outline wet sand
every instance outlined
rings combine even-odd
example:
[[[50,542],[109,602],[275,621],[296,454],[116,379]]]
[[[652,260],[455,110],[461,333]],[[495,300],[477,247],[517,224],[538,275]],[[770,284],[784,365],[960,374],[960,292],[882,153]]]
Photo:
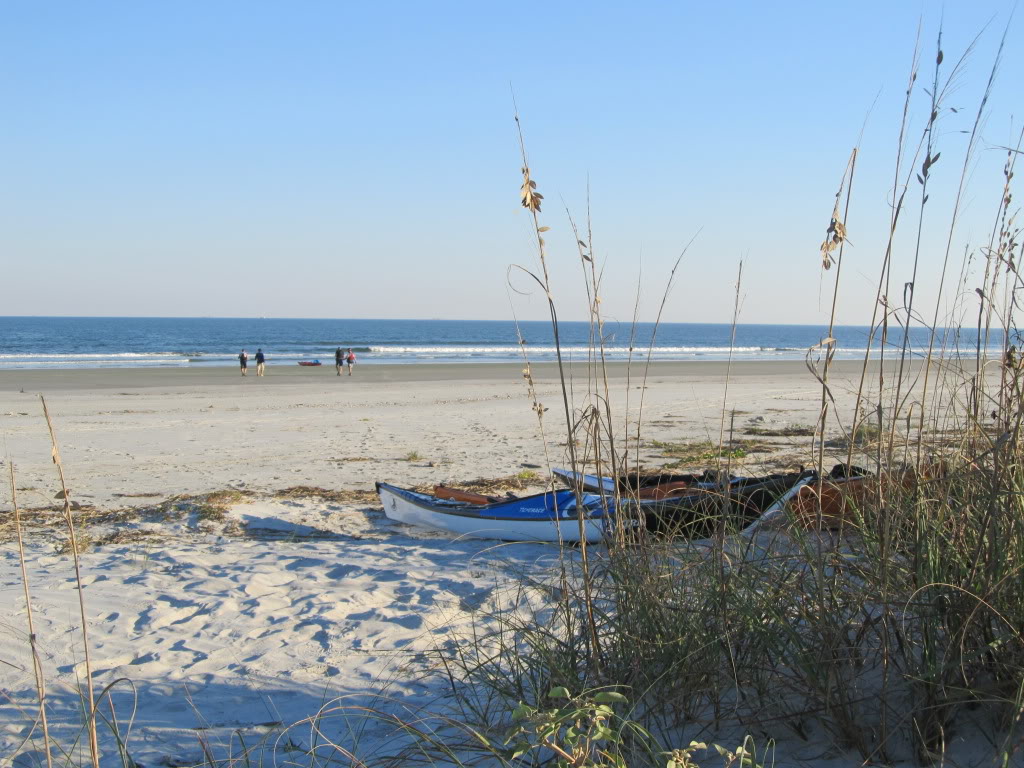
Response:
[[[65,369],[0,370],[0,392],[56,392],[164,387],[257,386],[273,387],[287,384],[311,387],[330,387],[340,384],[333,365],[314,367],[267,365],[267,376],[257,378],[253,364],[244,378],[237,367]],[[374,365],[356,364],[352,377],[342,375],[346,381],[372,383],[459,382],[482,381],[520,381],[524,365],[518,363]],[[647,374],[657,379],[668,377],[690,381],[714,378],[724,381],[727,371],[734,377],[811,377],[803,361],[743,361],[730,364],[720,361],[652,362]],[[644,376],[644,363],[610,363],[608,369],[611,379],[635,378]],[[859,376],[863,364],[859,361],[836,361],[832,367],[832,375],[840,380]],[[555,379],[558,374],[556,365],[550,362],[531,365],[536,379]],[[586,377],[586,366],[578,363],[567,363],[566,370],[575,377]],[[873,363],[870,370],[878,370]]]

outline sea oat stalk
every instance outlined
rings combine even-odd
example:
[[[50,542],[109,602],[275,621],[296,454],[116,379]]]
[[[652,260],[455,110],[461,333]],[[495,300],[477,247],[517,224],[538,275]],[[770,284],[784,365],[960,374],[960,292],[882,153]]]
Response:
[[[537,185],[531,176],[519,117],[517,112],[515,118],[521,154],[523,181],[521,188],[521,204],[530,212],[543,278],[541,282],[546,298],[550,316],[559,375],[567,436],[567,448],[572,468],[577,471],[583,469],[577,457],[568,389],[568,384],[561,350],[559,326],[556,306],[552,292],[546,256],[546,245],[543,235],[550,227],[540,225],[539,218],[543,196],[536,191]],[[577,482],[574,486],[577,503],[577,515],[580,538],[581,569],[586,594],[591,594],[591,575],[585,531],[584,510],[581,488]],[[591,661],[596,669],[600,669],[600,649],[593,607],[588,596],[586,607],[589,632]]]
[[[39,395],[51,440],[51,455],[58,472],[64,507],[63,512],[69,535],[77,589],[84,650],[85,671],[88,700],[87,715],[88,719],[87,728],[89,739],[91,761],[94,768],[99,768],[99,753],[96,723],[96,708],[93,685],[88,627],[76,534],[69,493],[65,480],[64,472],[54,429],[44,396]]]
[[[24,545],[19,511],[13,462],[8,458],[10,489],[19,555],[19,559],[26,604],[26,617],[39,709],[47,767],[51,768],[52,763],[46,706],[46,697],[43,671],[37,645],[31,601],[31,594],[26,563]]]

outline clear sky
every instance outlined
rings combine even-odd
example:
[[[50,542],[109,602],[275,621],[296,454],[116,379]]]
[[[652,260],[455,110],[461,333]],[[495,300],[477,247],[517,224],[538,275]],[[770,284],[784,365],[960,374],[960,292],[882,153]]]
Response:
[[[853,325],[868,321],[885,240],[899,117],[919,20],[923,20],[922,73],[916,85],[911,134],[921,135],[940,20],[947,70],[977,33],[983,33],[950,100],[935,135],[943,160],[934,167],[918,293],[920,303],[933,301],[963,149],[1002,32],[1013,10],[1010,2],[708,3],[224,2],[7,2],[0,9],[0,315],[89,315],[446,318],[510,318],[507,266],[536,264],[527,217],[518,200],[520,176],[510,85],[516,93],[535,179],[542,191],[556,298],[565,319],[584,318],[579,265],[564,208],[584,220],[589,178],[596,256],[605,269],[604,308],[614,318],[628,321],[639,289],[642,319],[653,319],[671,263],[698,231],[666,305],[664,320],[687,322],[729,321],[737,262],[745,258],[742,322],[816,323],[826,319],[832,272],[822,277],[818,252],[847,156],[867,120],[854,190],[839,320]],[[1006,145],[1020,129],[1023,57],[1019,21],[1012,23],[953,250],[984,243],[996,212]],[[546,317],[541,295],[514,297],[520,319]],[[910,280],[910,243],[899,243],[892,284]]]

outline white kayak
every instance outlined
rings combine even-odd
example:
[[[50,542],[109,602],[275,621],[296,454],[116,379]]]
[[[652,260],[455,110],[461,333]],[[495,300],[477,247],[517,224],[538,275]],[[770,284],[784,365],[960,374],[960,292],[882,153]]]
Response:
[[[574,491],[561,490],[485,504],[477,504],[438,498],[431,495],[378,482],[376,488],[387,517],[398,522],[444,530],[460,536],[511,541],[577,542],[581,540],[581,523]],[[582,535],[590,543],[604,538],[606,521],[611,519],[605,512],[604,503],[600,497],[592,494],[584,494],[582,511]]]

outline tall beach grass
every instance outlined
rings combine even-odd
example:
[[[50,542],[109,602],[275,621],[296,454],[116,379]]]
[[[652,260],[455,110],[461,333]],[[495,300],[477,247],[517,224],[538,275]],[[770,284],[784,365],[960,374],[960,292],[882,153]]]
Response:
[[[849,752],[865,763],[942,763],[951,741],[969,736],[990,764],[1010,765],[1024,756],[1024,370],[1014,348],[1021,244],[1012,184],[1021,141],[1008,148],[988,241],[964,249],[960,267],[955,262],[958,217],[1000,55],[979,103],[955,185],[955,206],[935,221],[927,198],[954,163],[935,128],[949,108],[947,98],[971,52],[947,62],[940,40],[930,67],[926,126],[912,138],[909,127],[922,57],[915,49],[896,149],[888,237],[880,262],[870,339],[852,412],[842,414],[834,404],[830,367],[836,344],[833,334],[845,250],[858,149],[851,152],[834,199],[821,255],[834,281],[828,329],[807,361],[821,388],[820,415],[805,450],[822,475],[833,460],[870,469],[864,492],[847,499],[839,519],[824,514],[825,482],[819,481],[811,515],[784,509],[776,522],[739,533],[722,520],[708,540],[640,537],[623,513],[605,545],[563,549],[550,583],[521,582],[498,614],[483,615],[459,645],[436,650],[439,673],[450,689],[446,707],[406,718],[333,700],[300,724],[317,737],[303,754],[279,752],[275,744],[241,745],[237,757],[221,758],[203,741],[204,766],[327,765],[690,766],[701,760],[748,767],[786,757],[771,749],[773,740],[825,744],[833,754]],[[583,381],[576,381],[558,351],[559,404],[551,409],[539,400],[528,358],[524,373],[552,465],[552,442],[564,437],[568,464],[618,476],[639,472],[644,388],[634,408],[629,380],[624,412],[617,414],[603,346],[602,277],[588,214],[585,227],[567,217],[586,290],[592,342]],[[119,765],[131,767],[130,746],[107,689],[95,695],[89,661],[88,620],[78,567],[75,525],[55,434],[48,417],[78,589],[86,678],[82,691],[82,747],[53,744],[48,727],[46,678],[36,652],[28,571],[21,555],[28,635],[38,698],[38,721],[46,764],[100,766],[99,724],[109,729]],[[521,133],[521,199],[535,235],[537,267],[524,270],[544,294],[558,344],[558,304],[550,276],[540,194]],[[387,723],[407,746],[373,761],[352,743],[337,743],[330,722],[354,715]],[[913,296],[928,227],[945,232],[940,292],[926,318]],[[892,299],[899,227],[911,226],[910,279],[902,305]],[[733,471],[726,438],[730,407],[728,381],[723,388],[715,468]],[[908,345],[910,324],[926,325],[932,331],[927,353],[916,359]],[[957,326],[974,327],[982,341],[972,350],[958,349]],[[1001,357],[989,359],[986,342],[994,329],[1005,339]],[[613,509],[630,509],[628,492],[616,489],[605,502]],[[826,431],[847,436],[838,456],[829,456]],[[985,264],[981,285],[969,285],[971,260]],[[953,315],[944,310],[942,288],[954,283]],[[733,323],[740,317],[742,268],[735,285]],[[657,308],[658,320],[667,303],[678,259]],[[714,748],[704,738],[739,747]],[[18,510],[11,464],[11,499]]]
[[[954,58],[944,55],[941,33],[932,57],[914,50],[895,158],[888,237],[881,258],[871,334],[852,413],[837,412],[828,373],[836,346],[830,330],[835,322],[857,153],[853,150],[835,198],[821,254],[835,281],[828,330],[807,361],[821,388],[821,415],[807,453],[822,474],[831,462],[868,467],[867,491],[846,499],[840,519],[823,516],[824,483],[818,482],[816,515],[783,515],[784,523],[730,536],[726,530],[703,542],[613,536],[606,547],[581,547],[578,555],[562,558],[563,577],[541,609],[525,598],[520,609],[488,617],[495,629],[474,634],[456,653],[443,655],[462,713],[480,733],[496,734],[514,722],[502,713],[543,710],[550,690],[622,692],[615,713],[630,724],[603,754],[572,765],[661,765],[670,751],[651,749],[652,741],[679,748],[693,735],[720,734],[821,741],[873,763],[943,761],[951,741],[969,739],[980,760],[1006,765],[1024,758],[1024,452],[1021,440],[1023,371],[1015,350],[1020,244],[1012,181],[1021,142],[1006,148],[1002,179],[982,180],[1001,188],[988,241],[965,246],[960,266],[954,262],[959,216],[1002,52],[1000,43],[958,167],[937,128],[950,114],[949,100],[975,47]],[[602,347],[601,283],[589,223],[583,236],[569,217],[586,283],[594,343],[584,387],[562,374],[562,414],[572,468],[619,475],[640,470],[624,436],[639,436],[613,411]],[[537,188],[523,143],[523,199],[536,233],[538,280],[558,321]],[[923,311],[913,292],[933,233],[944,232],[940,286],[934,307]],[[719,438],[719,466],[730,469],[725,440],[729,390],[725,384]],[[954,189],[952,210],[935,211],[928,198],[943,183]],[[925,92],[927,115],[919,135],[910,135],[914,97]],[[897,255],[910,262],[902,303],[893,299]],[[931,329],[927,352],[915,353],[908,344],[912,324]],[[957,329],[973,325],[981,341],[974,349],[960,350]],[[826,429],[847,435],[841,455],[827,456]],[[1003,353],[993,360],[985,350],[994,330],[1002,333]],[[969,285],[970,261],[984,264],[981,286]],[[943,291],[959,269],[951,311]],[[918,85],[919,70],[928,69],[928,85]],[[521,757],[541,765],[540,752]]]

